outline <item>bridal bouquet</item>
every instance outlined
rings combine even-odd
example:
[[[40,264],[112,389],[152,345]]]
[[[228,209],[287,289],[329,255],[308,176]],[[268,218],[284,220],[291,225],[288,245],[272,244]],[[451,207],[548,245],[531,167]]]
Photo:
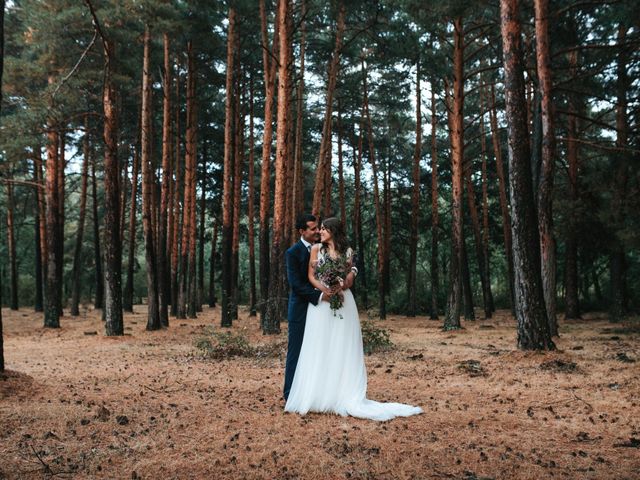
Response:
[[[316,267],[316,276],[326,287],[331,288],[339,285],[342,286],[349,271],[349,266],[345,257],[341,256],[336,259],[331,258],[327,255],[320,261],[318,263]],[[338,293],[330,298],[330,306],[335,317],[337,310],[343,307],[343,298],[342,293]]]

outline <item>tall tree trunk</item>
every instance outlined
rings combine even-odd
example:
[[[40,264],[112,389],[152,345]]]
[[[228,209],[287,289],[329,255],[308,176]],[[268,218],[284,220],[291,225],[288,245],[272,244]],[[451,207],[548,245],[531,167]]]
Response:
[[[40,146],[36,146],[33,150],[34,158],[34,180],[37,186],[36,188],[37,210],[35,214],[37,231],[36,236],[36,293],[35,312],[44,312],[44,291],[47,275],[47,257],[46,213],[45,196],[45,183],[43,177],[41,151]]]
[[[626,315],[626,284],[625,277],[626,261],[625,244],[620,235],[625,226],[628,167],[627,153],[624,151],[615,158],[614,175],[614,191],[612,196],[614,237],[610,261],[610,276],[611,302],[609,308],[609,316],[612,321],[621,321]],[[622,150],[628,148],[628,115],[627,110],[628,106],[627,91],[629,87],[629,81],[627,68],[628,58],[628,52],[622,47],[618,56],[617,69],[616,138],[616,146]],[[618,33],[618,44],[625,44],[628,26],[620,25]]]
[[[197,297],[198,299],[197,306],[198,313],[203,311],[202,305],[204,297],[204,274],[205,266],[204,268],[205,230],[206,196],[206,183],[203,176],[201,186],[200,208],[199,231],[198,229],[199,239],[198,262],[198,274]],[[207,158],[206,151],[205,149],[203,152],[203,158]]]
[[[486,111],[486,106],[484,103],[485,91],[484,86],[481,91],[482,105],[482,114],[480,118],[481,149],[482,153],[481,179],[482,185],[482,215],[483,219],[482,226],[482,248],[484,264],[484,270],[486,278],[486,285],[489,305],[488,308],[491,315],[495,310],[494,300],[491,286],[490,263],[489,240],[490,235],[489,226],[488,182],[487,169],[487,154],[484,118]]]
[[[420,61],[418,60],[416,64],[416,142],[414,151],[412,177],[413,177],[412,198],[411,232],[410,237],[410,256],[407,286],[408,294],[408,308],[407,315],[411,317],[415,317],[417,310],[417,259],[418,233],[420,198],[420,182],[421,178],[420,165],[422,141],[421,87],[420,84]]]
[[[540,236],[543,290],[549,325],[549,330],[552,336],[558,336],[558,326],[556,316],[556,243],[553,231],[553,189],[555,165],[555,125],[552,96],[551,64],[548,27],[548,0],[534,0],[535,8],[536,58],[541,100],[542,138],[542,156],[541,181],[538,190],[538,227]]]
[[[113,80],[113,64],[115,47],[113,43],[105,40],[105,57],[106,67],[103,102],[104,112],[104,132],[105,154],[104,166],[105,204],[104,218],[105,242],[105,309],[104,313],[106,334],[111,336],[124,334],[122,303],[121,274],[121,247],[119,225],[119,169],[117,153],[117,118],[115,86]]]
[[[142,81],[141,137],[142,193],[143,226],[147,280],[147,309],[148,315],[146,329],[150,331],[161,329],[158,299],[158,274],[156,260],[157,255],[154,224],[153,192],[155,184],[153,180],[153,169],[151,155],[151,125],[152,119],[150,55],[150,44],[151,40],[149,26],[145,25]]]
[[[18,310],[18,283],[17,264],[15,238],[14,227],[14,212],[13,179],[12,177],[6,184],[7,194],[7,242],[10,267],[10,283],[11,287],[10,308],[13,310]]]
[[[57,171],[59,167],[58,133],[53,125],[49,125],[48,134],[46,172],[46,185],[47,249],[48,253],[47,264],[47,278],[46,285],[44,327],[59,328],[61,303],[59,287],[61,280],[58,276],[60,272],[57,266],[62,260],[59,256],[61,251],[58,247],[59,237],[59,216],[60,210],[58,204],[59,200],[58,175]],[[53,83],[51,78],[49,83]]]
[[[438,189],[438,159],[436,131],[437,127],[436,105],[435,92],[432,87],[431,96],[431,125],[432,129],[431,134],[431,215],[432,231],[431,254],[430,264],[431,284],[431,304],[430,319],[434,320],[438,320],[439,305],[438,306],[439,288],[438,250],[439,228]]]
[[[64,278],[63,274],[64,268],[64,236],[65,214],[65,204],[66,192],[65,188],[66,146],[66,133],[63,128],[58,134],[59,143],[58,166],[57,170],[58,206],[59,210],[58,217],[58,228],[57,233],[58,237],[57,244],[59,261],[56,264],[58,271],[56,275],[59,280],[57,285],[58,293],[58,301],[59,315],[63,316],[63,303],[62,305],[64,286]]]
[[[572,319],[580,318],[578,291],[578,247],[577,224],[576,220],[578,203],[578,153],[577,130],[578,121],[577,116],[577,100],[576,95],[572,94],[569,100],[569,113],[567,121],[567,153],[569,189],[569,211],[568,215],[565,251],[565,319]],[[569,59],[571,74],[575,79],[577,72],[577,52],[571,52]]]
[[[182,176],[180,144],[180,108],[179,104],[180,98],[180,81],[179,76],[176,76],[176,97],[174,139],[174,145],[175,149],[174,158],[174,165],[175,179],[172,200],[173,203],[171,208],[172,216],[171,257],[171,316],[178,316],[179,310],[179,292],[178,269],[180,254],[180,239],[181,235],[180,224],[181,207],[180,196],[180,185],[182,185]]]
[[[198,120],[197,114],[198,110],[196,82],[197,74],[195,61],[196,57],[193,47],[193,42],[189,41],[187,48],[188,67],[187,100],[187,108],[186,157],[190,164],[190,184],[189,199],[190,208],[188,254],[188,307],[187,314],[189,318],[197,318],[196,311],[197,296],[196,281],[196,256],[197,222],[196,194],[197,178],[197,142]]]
[[[234,7],[230,5],[228,16],[227,39],[227,56],[225,118],[223,178],[223,191],[222,208],[223,212],[222,233],[222,296],[221,327],[231,327],[233,319],[233,259],[232,255],[233,241],[233,217],[234,167],[234,90],[236,35],[236,12]]]
[[[340,217],[342,223],[346,230],[347,224],[345,198],[344,170],[343,161],[343,152],[342,143],[343,139],[342,135],[341,114],[341,106],[338,100],[337,124],[336,127],[337,132],[338,150],[338,181],[339,195]]]
[[[260,197],[259,254],[261,301],[261,323],[263,330],[266,311],[266,307],[269,296],[270,261],[269,254],[269,235],[270,227],[269,223],[270,197],[271,154],[273,134],[273,115],[275,95],[276,73],[276,62],[271,60],[278,57],[279,33],[280,23],[278,18],[279,10],[276,16],[272,49],[268,49],[267,22],[265,4],[264,0],[260,0],[261,33],[263,58],[265,94],[263,140],[262,151]]]
[[[524,94],[523,63],[521,44],[521,30],[519,18],[519,0],[501,0],[501,28],[504,59],[506,116],[508,128],[509,166],[514,265],[515,266],[516,312],[518,336],[518,347],[522,349],[555,349],[549,330],[542,286],[540,266],[540,248],[535,207],[535,199],[532,184],[525,99]]]
[[[89,139],[88,116],[85,116],[85,133],[83,141],[83,154],[84,156],[81,177],[82,175],[81,185],[80,208],[73,266],[72,279],[72,291],[70,311],[72,316],[79,316],[79,310],[80,289],[81,257],[85,222],[88,179],[88,169],[90,153]]]
[[[368,304],[368,295],[366,263],[364,259],[365,255],[365,247],[362,229],[362,220],[361,209],[362,189],[361,176],[364,134],[364,117],[362,116],[359,126],[358,142],[357,153],[356,151],[355,140],[353,141],[354,155],[354,203],[353,218],[354,236],[357,247],[356,264],[359,278],[357,285],[362,286],[356,290],[361,292],[362,308],[367,308]]]
[[[132,177],[131,202],[129,222],[129,243],[127,269],[127,275],[125,288],[123,296],[123,310],[129,312],[133,312],[134,271],[136,247],[136,231],[137,217],[136,213],[137,205],[138,178],[139,174],[139,155],[137,145],[134,150]]]
[[[455,330],[461,328],[460,317],[462,288],[461,284],[463,247],[463,181],[464,135],[463,115],[464,95],[463,65],[464,59],[464,34],[462,20],[459,16],[454,21],[454,74],[452,107],[449,116],[451,147],[452,179],[452,249],[450,267],[450,283],[447,310],[443,326],[444,330]]]
[[[378,246],[377,251],[377,259],[378,263],[377,267],[378,279],[379,309],[380,319],[386,319],[386,302],[384,284],[384,247],[383,224],[384,221],[381,202],[380,200],[378,166],[376,161],[373,134],[372,123],[369,110],[368,99],[367,74],[365,63],[363,58],[362,62],[363,82],[363,111],[362,116],[366,123],[369,151],[369,159],[373,173],[373,187],[377,242]]]
[[[231,305],[230,314],[233,320],[238,319],[239,287],[239,255],[240,233],[242,175],[244,156],[244,115],[241,96],[242,86],[240,66],[239,61],[234,64],[235,72],[235,106],[233,114],[234,120],[234,146],[233,179],[232,246],[231,258],[232,262],[231,277],[232,282],[231,295]],[[239,50],[239,38],[236,34],[236,44],[234,48],[235,52]]]
[[[2,102],[2,80],[4,52],[4,20],[5,0],[0,0],[0,106]],[[2,314],[1,307],[0,309],[0,372],[5,370],[3,335]],[[2,304],[2,285],[0,280],[0,307]]]
[[[248,213],[247,211],[249,262],[249,315],[252,317],[257,315],[257,310],[256,306],[257,302],[255,258],[255,189],[254,185],[255,179],[255,160],[254,156],[255,152],[254,121],[253,86],[253,82],[251,79],[249,87],[249,103],[250,107],[249,124],[249,145],[248,188]]]
[[[102,309],[104,306],[104,280],[102,264],[102,254],[100,232],[98,210],[97,180],[96,175],[96,165],[97,161],[94,156],[91,163],[92,169],[91,175],[92,185],[92,202],[93,224],[94,255],[95,275],[95,288],[94,309]]]
[[[214,218],[213,224],[213,228],[211,246],[210,266],[209,279],[209,306],[215,309],[217,301],[215,284],[216,264],[217,247],[218,231],[218,220]]]
[[[336,26],[336,39],[331,61],[328,68],[327,89],[322,134],[314,190],[312,213],[317,216],[324,212],[329,208],[326,204],[322,205],[330,194],[330,188],[328,181],[330,177],[332,140],[332,123],[333,99],[335,90],[340,57],[343,41],[343,35],[345,27],[345,6],[342,0],[339,0],[339,8]]]
[[[299,52],[300,65],[298,73],[298,82],[296,98],[296,112],[294,162],[294,185],[293,189],[294,193],[293,204],[291,220],[293,227],[292,235],[294,239],[298,233],[295,230],[295,223],[297,216],[304,211],[304,180],[305,178],[303,160],[303,152],[304,132],[303,128],[304,120],[304,94],[305,84],[304,80],[305,68],[306,28],[306,18],[307,12],[305,0],[300,0],[301,15],[300,30],[300,54]]]
[[[391,153],[389,152],[385,163],[384,180],[383,182],[384,192],[383,196],[384,200],[384,227],[383,231],[384,239],[384,260],[385,258],[383,277],[384,283],[385,303],[384,318],[386,318],[386,298],[390,293],[390,270],[391,250],[391,199],[392,195],[391,188],[391,167],[390,163]]]
[[[168,240],[169,227],[168,227],[169,219],[172,177],[171,161],[172,149],[171,119],[172,115],[171,93],[172,75],[169,34],[164,31],[163,36],[164,71],[163,88],[162,160],[162,175],[160,215],[158,232],[159,240],[159,245],[157,258],[158,270],[159,312],[161,326],[167,327],[169,323],[168,305],[171,297]]]
[[[483,303],[485,318],[488,319],[492,317],[490,286],[485,268],[486,264],[484,253],[482,235],[473,182],[472,181],[472,165],[470,159],[464,170],[464,178],[466,187],[469,212],[475,243],[476,251],[476,255],[478,262],[478,270],[480,275],[483,298]]]
[[[284,310],[283,306],[286,296],[281,280],[284,276],[284,253],[285,219],[286,167],[288,163],[287,155],[289,151],[287,146],[290,129],[290,109],[289,105],[291,93],[290,86],[291,79],[289,67],[292,57],[290,19],[292,9],[290,0],[280,0],[278,6],[279,12],[278,17],[280,32],[279,38],[278,95],[276,146],[275,179],[273,229],[273,239],[270,259],[269,298],[263,322],[263,334],[280,334],[281,315]]]
[[[464,316],[466,321],[475,321],[475,317],[473,295],[473,290],[471,284],[471,280],[467,250],[466,239],[463,232],[462,247],[461,270],[462,296],[463,296],[463,308]]]
[[[490,110],[490,121],[493,147],[496,164],[496,171],[499,183],[499,195],[502,218],[503,236],[504,240],[505,256],[507,260],[508,286],[510,295],[510,303],[513,315],[515,315],[515,278],[513,260],[513,250],[511,228],[511,219],[507,194],[507,180],[504,171],[504,166],[502,158],[502,150],[500,144],[500,135],[498,129],[495,93],[493,85],[491,86],[492,106]]]

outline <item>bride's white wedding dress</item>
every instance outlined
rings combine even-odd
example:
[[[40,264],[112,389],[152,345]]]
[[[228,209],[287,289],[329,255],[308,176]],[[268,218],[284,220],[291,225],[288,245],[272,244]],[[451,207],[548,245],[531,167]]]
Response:
[[[385,421],[397,417],[404,417],[422,413],[422,408],[399,403],[385,403],[373,401],[366,398],[367,380],[360,323],[356,303],[350,290],[345,289],[343,307],[333,312],[328,301],[322,301],[316,306],[309,304],[303,341],[290,393],[284,411],[298,413],[303,415],[310,411],[334,413],[344,416],[350,416],[380,421]],[[323,251],[319,255],[320,262]]]

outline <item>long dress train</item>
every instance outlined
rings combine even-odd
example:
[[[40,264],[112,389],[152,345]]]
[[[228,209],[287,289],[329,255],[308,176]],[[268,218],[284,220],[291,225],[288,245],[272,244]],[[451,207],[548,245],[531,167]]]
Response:
[[[343,307],[333,312],[328,302],[320,302],[317,306],[309,305],[303,342],[291,390],[284,411],[298,413],[303,415],[310,411],[334,413],[344,416],[350,416],[381,421],[423,413],[421,408],[399,403],[385,403],[373,401],[366,398],[367,380],[360,323],[356,304],[351,290],[345,290]]]

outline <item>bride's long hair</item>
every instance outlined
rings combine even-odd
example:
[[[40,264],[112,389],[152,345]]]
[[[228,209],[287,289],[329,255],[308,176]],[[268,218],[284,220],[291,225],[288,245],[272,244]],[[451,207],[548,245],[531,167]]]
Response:
[[[322,221],[322,226],[331,233],[335,248],[338,253],[342,255],[346,253],[349,246],[349,242],[345,232],[344,226],[338,218],[334,217],[330,217]],[[326,247],[328,245],[322,244]]]

